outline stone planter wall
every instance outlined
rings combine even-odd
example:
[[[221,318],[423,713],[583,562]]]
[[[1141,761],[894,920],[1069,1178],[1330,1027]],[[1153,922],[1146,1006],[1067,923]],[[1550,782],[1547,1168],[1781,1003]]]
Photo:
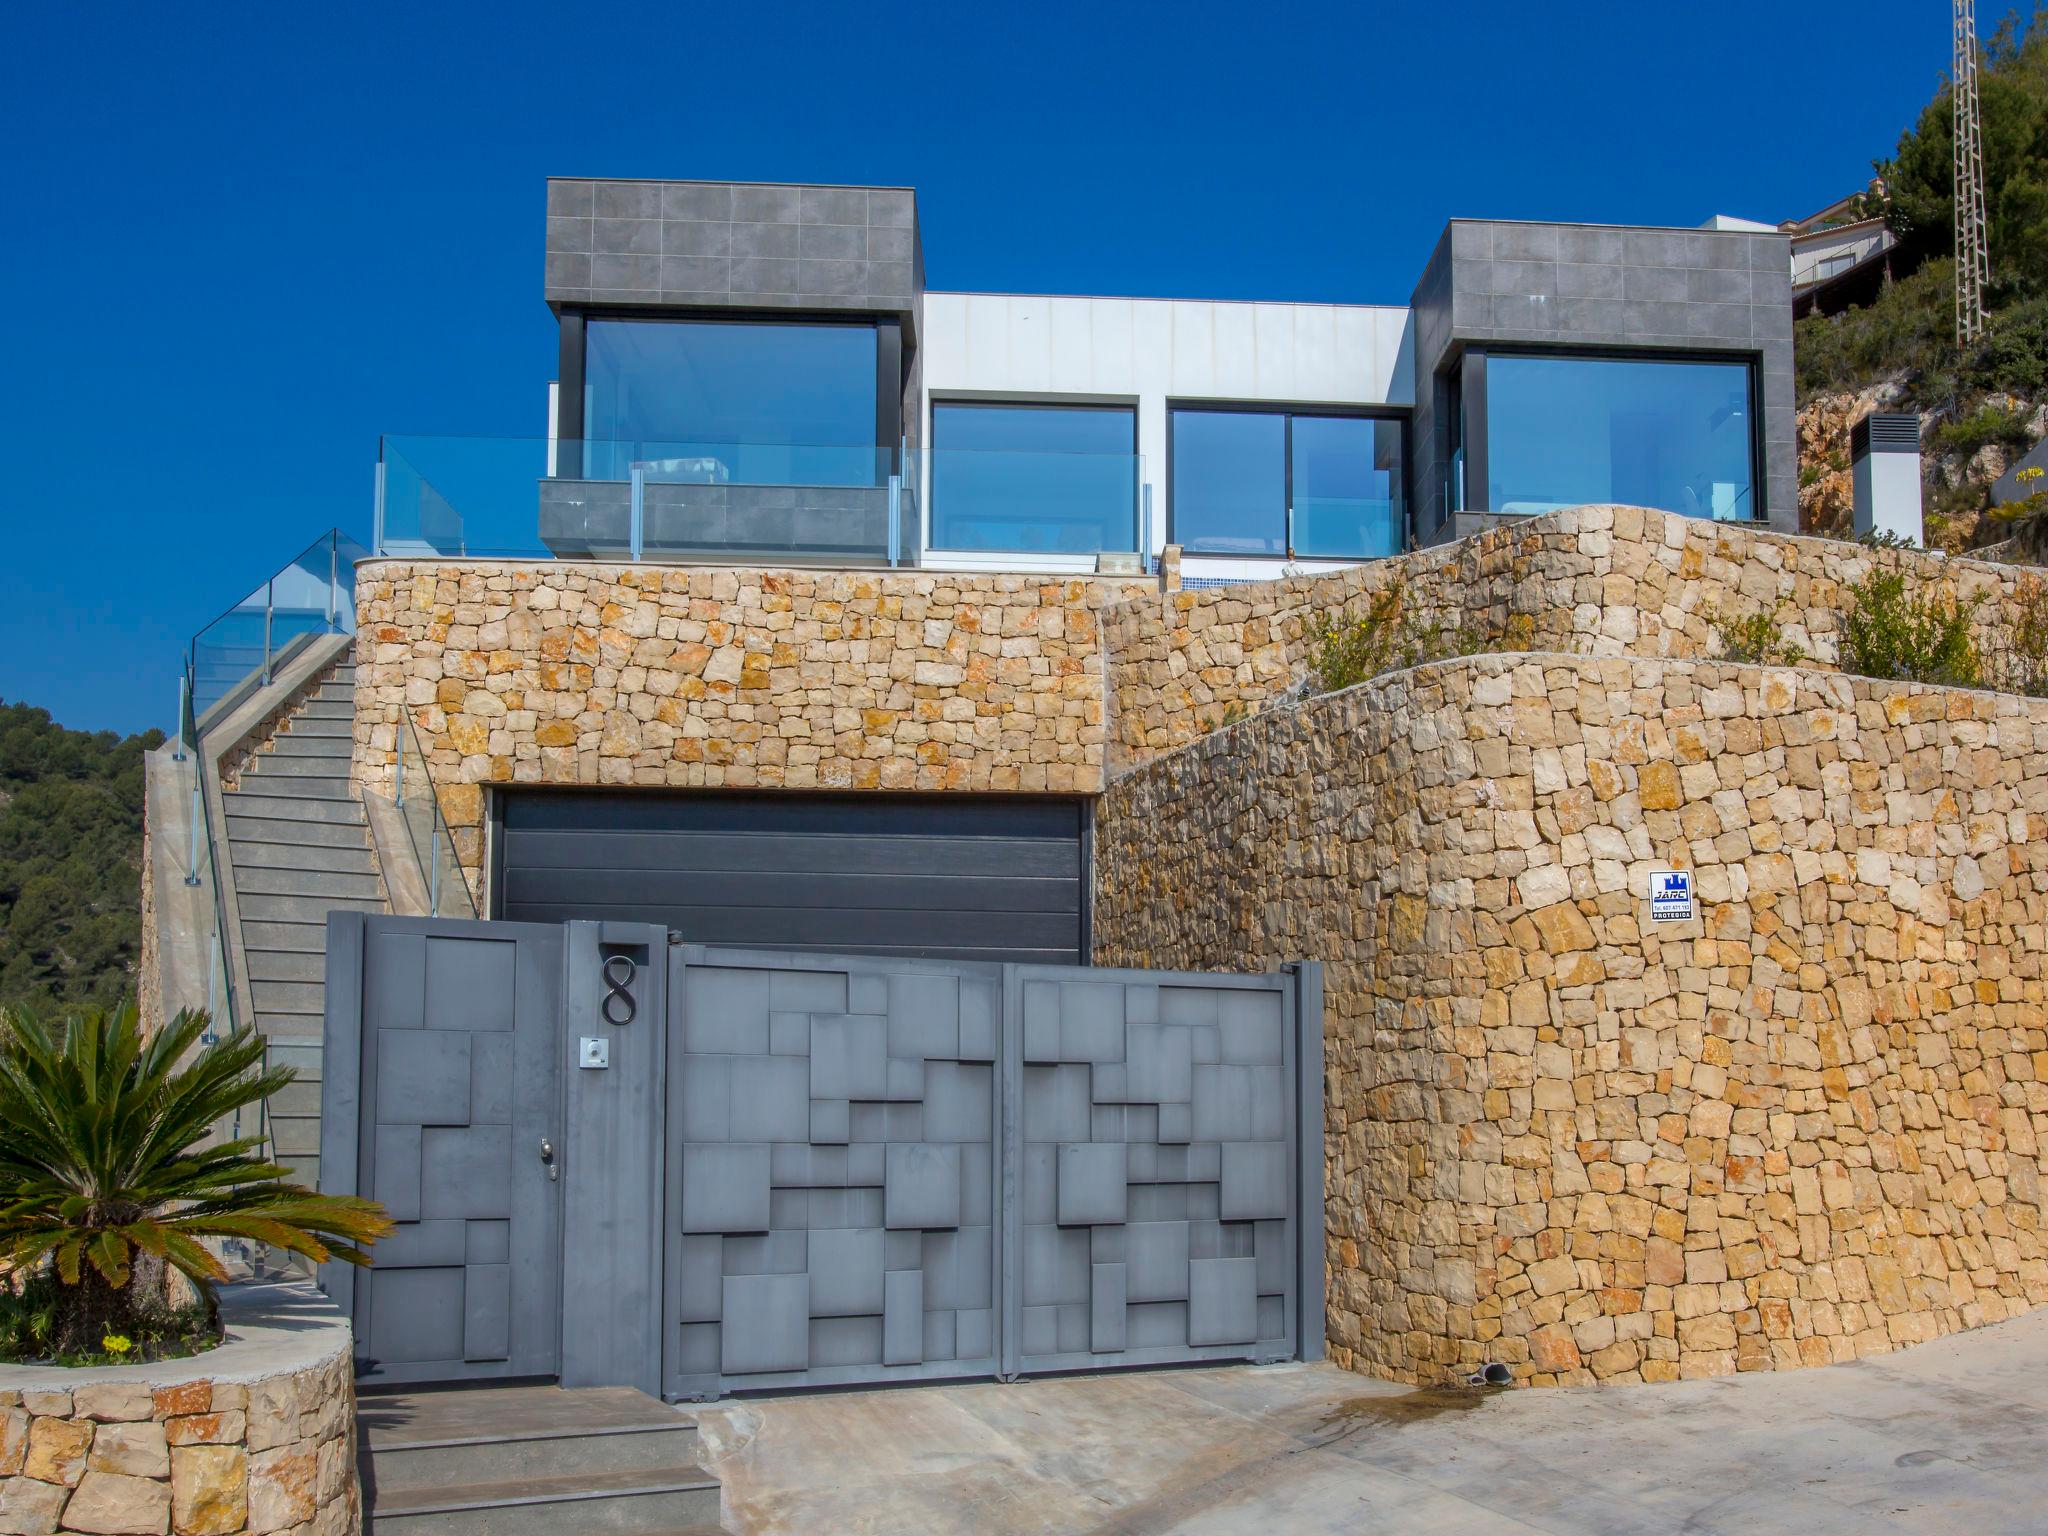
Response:
[[[264,1286],[226,1293],[229,1342],[198,1357],[155,1365],[61,1370],[0,1365],[0,1533],[16,1536],[69,1532],[127,1536],[343,1536],[360,1530],[360,1493],[356,1471],[353,1375],[349,1327],[316,1293],[296,1287]]]
[[[1474,649],[1702,658],[1715,650],[1709,615],[1742,616],[1780,601],[1783,632],[1806,648],[1816,669],[1832,670],[1838,659],[1843,589],[1880,565],[1897,565],[1962,595],[1984,594],[1982,635],[1990,648],[2000,647],[2014,592],[2039,578],[2007,566],[1781,534],[1627,507],[1583,507],[1509,524],[1454,543],[1318,577],[1143,595],[1105,609],[1110,777],[1193,740],[1248,710],[1262,707],[1300,683],[1314,648],[1313,628],[1323,615],[1364,611],[1372,593],[1400,579],[1412,608],[1432,624],[1471,635]]]
[[[489,783],[1086,793],[1101,788],[1104,734],[1098,608],[1155,583],[961,573],[743,570],[559,563],[374,561],[359,567],[355,773],[364,786],[389,793],[401,712],[415,721],[464,866],[481,869],[482,785]]]
[[[1377,1375],[1426,1383],[1497,1360],[1531,1383],[1656,1380],[1842,1361],[1992,1321],[2048,1299],[2042,1153],[2048,1125],[2048,701],[1680,660],[1534,655],[1443,663],[1254,716],[1112,783],[1097,817],[1096,959],[1103,964],[1254,969],[1300,955],[1325,960],[1329,1344],[1338,1362]],[[1694,869],[1701,915],[1682,925],[1648,921],[1647,874],[1664,864]]]

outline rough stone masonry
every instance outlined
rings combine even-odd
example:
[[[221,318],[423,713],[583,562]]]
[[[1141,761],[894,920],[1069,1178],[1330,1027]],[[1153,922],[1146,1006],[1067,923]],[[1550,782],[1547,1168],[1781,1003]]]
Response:
[[[1426,1383],[1500,1360],[1525,1382],[1649,1381],[1845,1360],[1998,1319],[2048,1299],[2040,1153],[2048,1122],[2043,954],[2048,894],[2048,701],[1784,669],[1539,653],[1441,663],[1257,715],[1114,782],[1098,815],[1096,957],[1104,963],[1253,969],[1284,955],[1325,959],[1329,1338],[1335,1359],[1370,1373]],[[1685,924],[1648,920],[1647,877],[1661,864],[1693,869],[1701,910]]]

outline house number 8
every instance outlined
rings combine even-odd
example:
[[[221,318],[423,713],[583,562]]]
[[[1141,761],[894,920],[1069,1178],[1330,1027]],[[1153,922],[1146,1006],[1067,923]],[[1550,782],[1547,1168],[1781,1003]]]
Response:
[[[629,988],[636,971],[631,959],[623,954],[614,954],[605,958],[602,967],[602,976],[606,990],[600,1004],[600,1012],[606,1022],[615,1026],[630,1024],[635,1016],[636,1002]],[[614,1003],[622,1005],[622,1012],[614,1013]]]

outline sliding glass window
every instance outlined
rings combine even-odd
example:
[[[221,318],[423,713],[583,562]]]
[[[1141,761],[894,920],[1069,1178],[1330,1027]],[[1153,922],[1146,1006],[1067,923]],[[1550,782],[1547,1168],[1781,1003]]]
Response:
[[[1625,504],[1720,520],[1748,520],[1761,515],[1754,494],[1751,370],[1748,363],[1682,359],[1635,359],[1488,352],[1483,358],[1484,391],[1472,390],[1468,374],[1476,359],[1468,356],[1466,400],[1483,399],[1483,422],[1468,423],[1476,439],[1483,430],[1487,511],[1529,514],[1587,504]]]
[[[648,478],[678,483],[873,487],[888,473],[877,450],[877,333],[872,325],[591,319],[585,328],[586,473],[597,479],[626,479],[637,462]]]
[[[932,547],[941,550],[1093,554],[1137,549],[1138,474],[1135,410],[1116,406],[1066,406],[985,402],[935,402],[932,408],[931,499]]]
[[[1399,553],[1405,536],[1404,423],[1398,418],[1181,407],[1171,411],[1171,538],[1188,551],[1226,555],[1345,559],[1372,558]]]

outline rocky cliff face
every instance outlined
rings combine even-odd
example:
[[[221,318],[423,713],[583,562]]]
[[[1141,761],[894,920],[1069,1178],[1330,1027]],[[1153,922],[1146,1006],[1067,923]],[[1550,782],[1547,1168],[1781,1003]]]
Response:
[[[1817,394],[1809,398],[1797,412],[1800,524],[1802,532],[1838,537],[1852,537],[1853,489],[1850,462],[1850,433],[1855,422],[1870,411],[1919,411],[1923,444],[1923,493],[1929,546],[1951,552],[1975,550],[2004,538],[2004,529],[1987,517],[1990,487],[2025,450],[2003,442],[1945,444],[1941,429],[1959,417],[1953,405],[1922,409],[1913,400],[1908,375],[1898,373],[1855,392]],[[2022,420],[2030,443],[2048,435],[2048,402],[2031,402],[2009,394],[1992,394],[1974,403],[1969,414],[1990,410]]]

